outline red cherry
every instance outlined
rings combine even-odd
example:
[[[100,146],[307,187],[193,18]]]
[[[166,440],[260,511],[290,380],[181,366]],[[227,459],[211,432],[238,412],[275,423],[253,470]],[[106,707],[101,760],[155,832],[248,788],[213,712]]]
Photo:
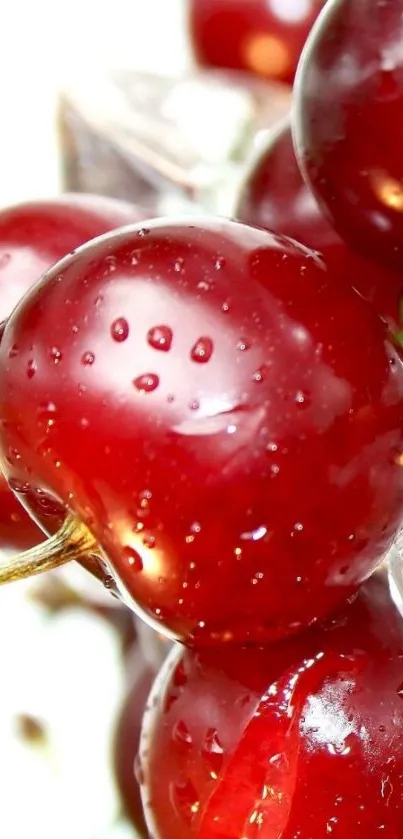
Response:
[[[292,83],[302,48],[313,23],[323,3],[323,0],[262,0],[190,0],[189,15],[191,36],[197,59],[204,65],[245,70],[274,79]]]
[[[111,567],[144,614],[177,637],[200,644],[276,638],[294,632],[329,612],[367,577],[389,549],[403,514],[403,363],[371,306],[348,285],[336,282],[313,253],[288,240],[234,222],[212,219],[155,223],[102,237],[56,265],[22,302],[8,322],[0,347],[0,434],[4,467],[15,491],[49,531],[70,510],[89,528]],[[163,327],[173,333],[168,349],[150,338]],[[209,355],[209,360],[194,357],[195,347]]]
[[[170,656],[154,686],[144,722],[141,747],[142,789],[149,829],[155,839],[233,839],[259,837],[266,839],[322,839],[328,835],[350,839],[401,838],[403,786],[403,620],[390,597],[386,579],[377,574],[362,587],[354,603],[324,625],[287,642],[269,647],[248,647],[197,651],[180,649]]]
[[[402,328],[401,306],[402,282],[400,274],[364,258],[350,249],[331,226],[302,177],[296,161],[289,122],[281,123],[278,129],[269,135],[267,142],[254,162],[244,182],[235,213],[236,217],[245,223],[263,227],[291,237],[320,253],[329,267],[352,282],[359,292],[369,299],[394,330]]]
[[[141,730],[143,715],[148,697],[157,671],[143,657],[137,648],[132,663],[132,682],[120,712],[115,734],[113,752],[113,759],[116,778],[123,808],[125,813],[142,837],[149,837],[145,822],[139,783],[136,776],[136,772]]]
[[[120,201],[96,196],[67,195],[61,198],[20,204],[0,211],[0,322],[7,318],[22,296],[55,261],[92,238],[112,229],[145,218],[139,209]],[[42,534],[11,493],[4,478],[0,475],[0,548],[10,550],[28,547],[42,540]]]
[[[327,5],[309,39],[297,80],[295,96],[295,139],[300,162],[307,178],[332,222],[344,238],[364,253],[401,268],[403,264],[403,171],[400,140],[401,118],[403,103],[403,47],[402,4],[400,0],[336,0]]]

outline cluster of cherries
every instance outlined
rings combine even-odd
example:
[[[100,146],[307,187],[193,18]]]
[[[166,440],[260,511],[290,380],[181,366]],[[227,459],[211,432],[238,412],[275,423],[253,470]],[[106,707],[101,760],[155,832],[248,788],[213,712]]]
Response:
[[[137,819],[138,780],[149,832],[156,839],[324,839],[328,836],[401,839],[403,812],[403,621],[380,566],[394,543],[403,521],[403,357],[400,344],[403,253],[403,174],[399,138],[403,97],[403,0],[329,0],[310,36],[297,74],[292,121],[273,135],[248,174],[234,214],[240,221],[211,218],[145,221],[137,209],[104,199],[73,198],[11,209],[0,214],[0,275],[4,321],[0,346],[0,439],[2,467],[14,496],[4,483],[1,509],[3,546],[27,547],[41,538],[32,519],[51,537],[37,548],[3,559],[0,577],[7,580],[75,557],[165,636],[178,641],[155,682],[144,720],[136,782],[133,765],[139,739],[137,707],[142,709],[154,672],[146,667],[127,704],[118,738],[117,759],[127,800]],[[230,2],[216,1],[216,31],[219,35]],[[203,3],[193,1],[195,25],[201,27]],[[265,4],[249,1],[255,14]]]

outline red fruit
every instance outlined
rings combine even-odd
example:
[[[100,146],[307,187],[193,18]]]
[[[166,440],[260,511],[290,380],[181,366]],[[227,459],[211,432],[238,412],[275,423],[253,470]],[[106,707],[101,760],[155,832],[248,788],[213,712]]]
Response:
[[[152,222],[147,229],[135,228],[101,238],[57,264],[22,302],[9,320],[0,347],[0,434],[4,467],[15,491],[50,531],[69,509],[88,527],[119,579],[146,616],[177,637],[196,644],[268,640],[296,631],[332,610],[372,572],[390,546],[403,515],[403,363],[371,306],[347,285],[334,281],[313,253],[285,239],[227,220]]]
[[[96,196],[67,195],[61,198],[21,204],[0,211],[0,322],[7,318],[22,296],[55,261],[92,238],[112,229],[145,218],[139,209],[123,202]],[[4,478],[0,475],[0,549],[22,549],[41,541],[42,534],[11,493]]]
[[[364,258],[350,249],[335,231],[321,211],[314,196],[303,180],[295,156],[290,127],[288,120],[270,135],[244,182],[235,213],[236,217],[245,223],[266,228],[291,237],[320,253],[329,268],[338,272],[340,278],[346,277],[376,308],[394,329],[401,329],[401,297],[403,284],[400,274]]]
[[[191,35],[197,58],[203,65],[246,70],[274,79],[292,83],[300,53],[312,25],[324,1],[322,0],[249,0],[190,0],[189,16]]]
[[[295,94],[295,138],[299,159],[305,174],[328,216],[344,238],[363,253],[401,268],[403,264],[403,168],[400,139],[403,103],[403,4],[400,0],[337,0],[328,4],[310,37],[300,68]]]
[[[136,772],[140,738],[143,715],[148,697],[157,671],[144,659],[137,649],[136,656],[132,663],[133,669],[132,683],[120,713],[114,739],[113,758],[117,783],[124,811],[142,837],[149,837],[145,822],[139,783]]]
[[[402,831],[403,773],[403,620],[390,598],[386,580],[378,573],[362,587],[354,603],[324,625],[287,642],[269,647],[248,647],[197,651],[179,650],[170,656],[154,686],[144,722],[141,747],[142,791],[149,829],[155,839],[275,839],[323,839],[329,835],[346,839],[379,839],[400,839]]]

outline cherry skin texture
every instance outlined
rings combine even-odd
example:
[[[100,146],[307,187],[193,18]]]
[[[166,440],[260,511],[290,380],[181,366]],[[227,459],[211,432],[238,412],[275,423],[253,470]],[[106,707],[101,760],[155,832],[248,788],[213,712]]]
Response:
[[[294,137],[299,160],[308,181],[334,225],[343,237],[363,253],[388,264],[403,266],[403,167],[400,138],[403,103],[403,6],[401,0],[337,0],[327,5],[310,36],[301,63],[296,85]]]
[[[357,837],[395,839],[401,838],[403,787],[403,620],[390,598],[386,580],[376,573],[361,589],[356,600],[322,627],[277,645],[206,650],[179,650],[170,656],[154,686],[143,725],[141,745],[142,792],[150,834],[157,839],[275,839],[321,839],[328,835],[348,839]]]
[[[203,65],[251,71],[259,75],[286,82],[292,83],[300,54],[312,25],[323,4],[320,0],[292,0],[288,3],[264,0],[190,0],[189,16],[191,36],[197,59]]]
[[[192,644],[269,640],[295,632],[331,611],[370,574],[390,547],[403,516],[403,362],[385,326],[365,299],[330,275],[315,254],[288,240],[225,219],[157,221],[101,237],[55,265],[19,305],[8,322],[0,347],[0,440],[3,466],[14,490],[47,530],[69,510],[89,527],[118,580],[133,599],[139,611],[171,635]]]
[[[322,212],[313,194],[303,180],[295,156],[290,125],[287,121],[269,135],[267,142],[255,160],[245,180],[239,196],[235,216],[247,224],[258,226],[286,235],[319,252],[328,266],[339,274],[340,278],[346,277],[360,293],[372,302],[376,309],[395,331],[402,329],[400,309],[403,282],[399,273],[369,260],[350,249],[336,232]]]
[[[121,800],[125,813],[142,837],[148,837],[148,832],[146,827],[140,789],[136,774],[140,737],[143,715],[146,705],[157,671],[142,655],[137,648],[132,663],[133,670],[131,684],[120,712],[115,734],[113,750],[113,757],[115,773]]]
[[[0,322],[8,317],[25,292],[32,286],[53,263],[88,240],[117,227],[137,221],[145,217],[138,208],[117,200],[88,195],[67,195],[61,198],[19,204],[0,211]],[[4,477],[0,474],[0,549],[21,550],[41,541],[42,533],[10,491]]]

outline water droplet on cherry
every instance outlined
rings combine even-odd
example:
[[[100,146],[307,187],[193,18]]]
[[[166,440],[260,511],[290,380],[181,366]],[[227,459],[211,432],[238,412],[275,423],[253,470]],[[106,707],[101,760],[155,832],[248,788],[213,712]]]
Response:
[[[199,401],[195,399],[190,402],[189,405],[190,410],[195,411],[197,411],[200,407],[200,403]]]
[[[27,376],[29,379],[33,378],[37,370],[37,366],[35,360],[31,359],[28,361],[27,368]]]
[[[255,383],[262,383],[264,380],[264,376],[263,371],[264,370],[260,369],[256,371],[255,371],[252,377],[252,381]]]
[[[181,720],[179,720],[174,727],[172,733],[172,738],[174,742],[181,745],[190,746],[193,744],[192,738],[188,729],[185,723]]]
[[[19,349],[18,345],[14,343],[9,350],[8,355],[9,358],[13,358],[18,355],[19,351]]]
[[[403,681],[399,686],[397,690],[397,695],[403,699]]]
[[[141,393],[150,393],[157,389],[159,385],[159,378],[157,374],[149,373],[145,373],[136,378],[133,382],[135,388]]]
[[[165,325],[160,325],[151,328],[147,335],[148,344],[154,349],[167,352],[171,349],[173,337],[173,333],[170,327]]]
[[[250,349],[250,344],[246,339],[242,338],[237,342],[236,349],[241,352],[248,351],[246,350]]]
[[[214,264],[214,267],[216,271],[220,271],[221,270],[225,267],[226,261],[224,257],[217,257]]]
[[[81,358],[81,363],[85,366],[90,366],[94,363],[95,359],[95,354],[91,351],[88,351],[84,352]]]
[[[143,570],[143,563],[141,558],[139,554],[135,549],[130,546],[124,546],[122,550],[122,554],[124,559],[128,564],[132,570],[137,571]]]
[[[309,407],[311,403],[311,398],[310,396],[307,392],[300,390],[296,392],[295,399],[295,403],[296,403],[298,407],[305,408]]]
[[[205,336],[201,336],[196,342],[192,348],[190,355],[192,360],[198,363],[205,363],[209,361],[213,353],[214,348],[214,344],[211,338]]]
[[[145,535],[142,541],[143,541],[144,546],[151,550],[151,549],[155,548],[156,542],[156,540],[154,536],[150,535]]]
[[[62,360],[63,356],[62,352],[59,347],[55,346],[53,346],[50,351],[50,357],[53,363],[56,365]]]
[[[127,338],[129,334],[129,325],[126,319],[122,317],[118,317],[120,318],[115,319],[111,325],[111,335],[114,341],[119,342],[124,342]]]
[[[209,769],[211,775],[216,779],[221,771],[223,760],[224,752],[218,733],[215,728],[211,728],[207,731],[202,750],[202,756]]]

